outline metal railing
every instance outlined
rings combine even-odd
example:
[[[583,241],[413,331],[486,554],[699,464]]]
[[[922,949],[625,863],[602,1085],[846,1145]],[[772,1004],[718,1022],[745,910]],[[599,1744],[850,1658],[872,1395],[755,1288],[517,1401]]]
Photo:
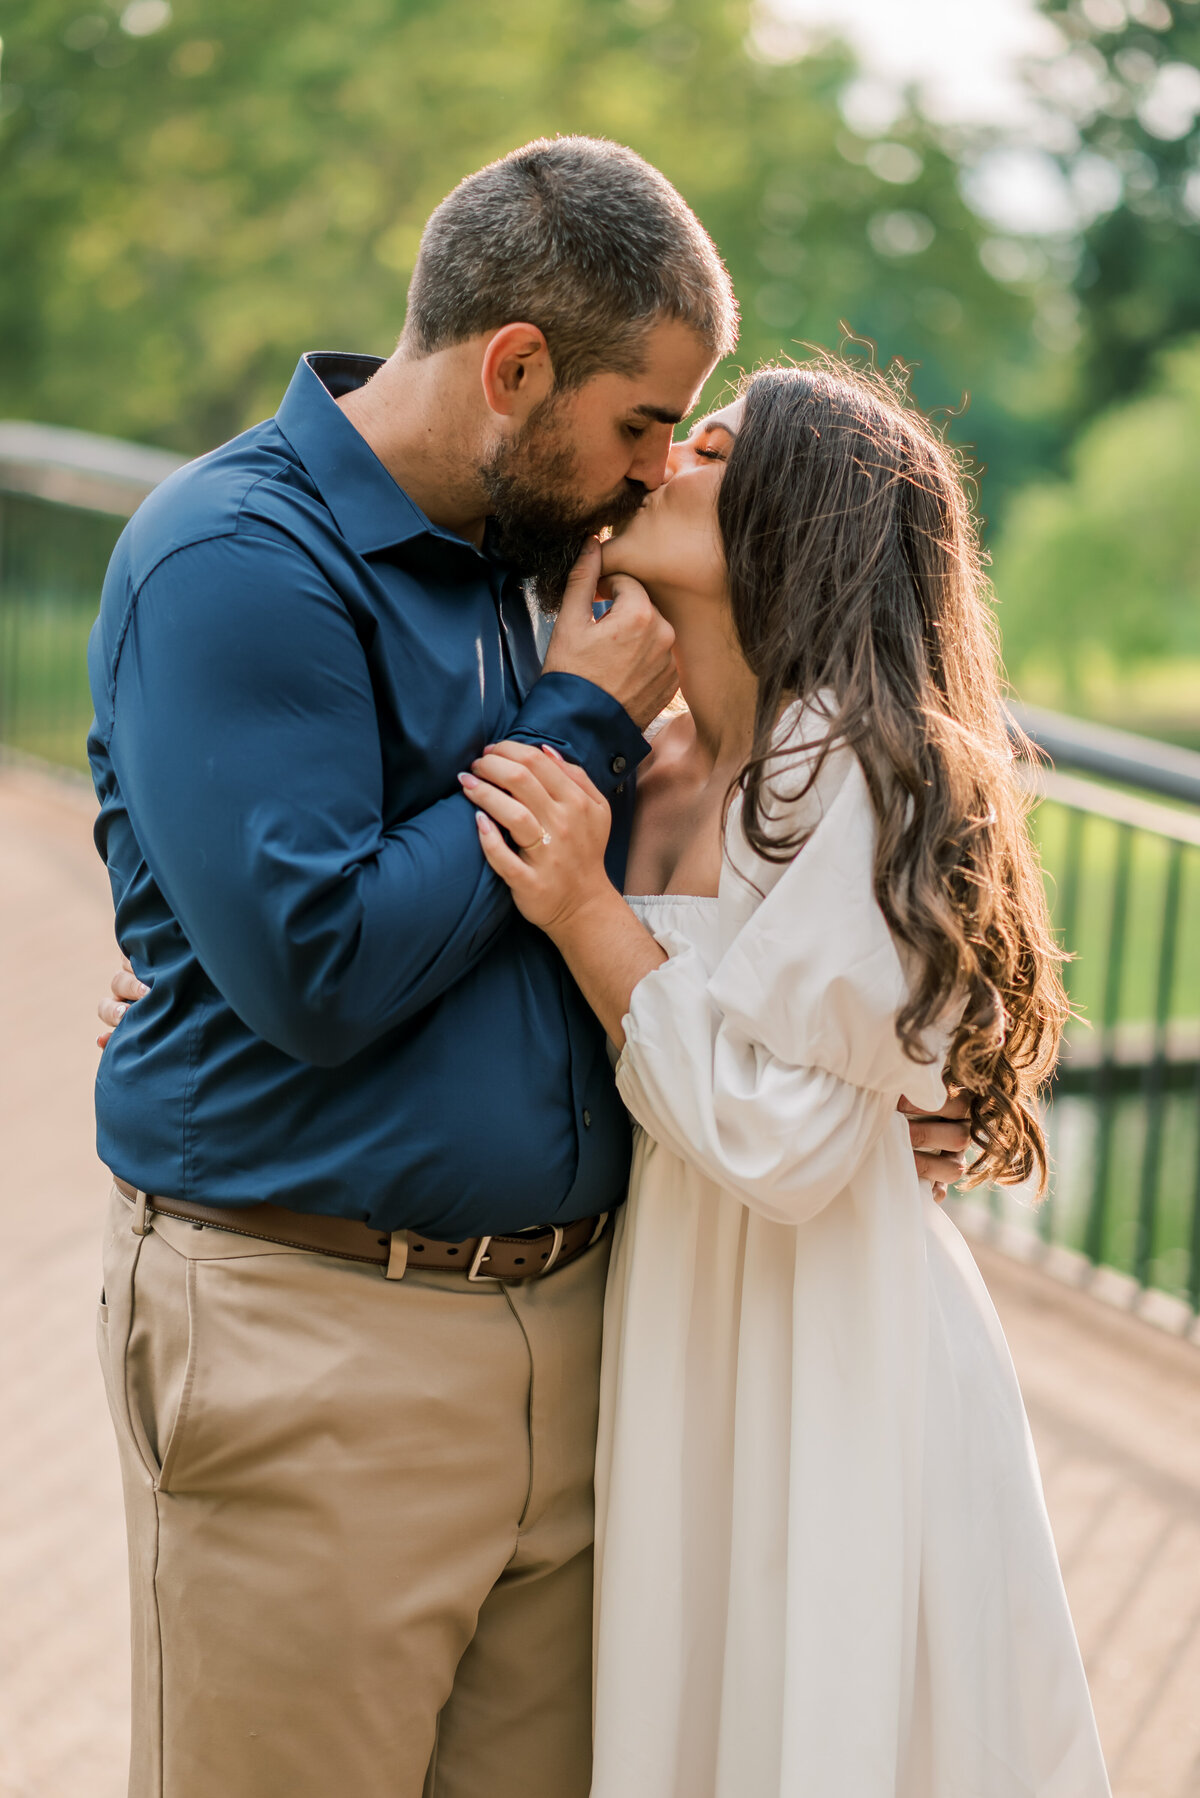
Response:
[[[105,568],[125,519],[159,480],[179,465],[179,459],[164,452],[61,428],[22,422],[0,422],[0,747],[68,768],[86,769],[86,737],[92,713],[86,670],[86,642],[97,609]]]
[[[1127,785],[1187,805],[1200,805],[1200,754],[1165,742],[1014,702],[1009,709],[1015,721],[1050,764],[1120,785]]]
[[[1035,1212],[1022,1195],[990,1194],[994,1215],[1130,1276],[1140,1288],[1155,1287],[1200,1310],[1200,755],[1048,714],[1025,711],[1019,722],[1058,766],[1027,766],[1026,777],[1039,799],[1033,822],[1042,850],[1057,935],[1071,956],[1065,975],[1075,1011],[1053,1092],[1048,1121],[1054,1166],[1049,1197]],[[1134,784],[1198,804],[1167,806],[1126,789]],[[1066,769],[1124,782],[1115,789]]]

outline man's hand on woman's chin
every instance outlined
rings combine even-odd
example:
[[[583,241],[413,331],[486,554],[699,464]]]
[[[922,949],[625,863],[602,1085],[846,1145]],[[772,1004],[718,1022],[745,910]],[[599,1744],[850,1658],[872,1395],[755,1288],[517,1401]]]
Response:
[[[662,711],[679,687],[673,653],[674,632],[652,604],[644,588],[630,577],[616,575],[605,580],[602,597],[611,602],[601,619],[596,620],[593,609],[600,583],[600,545],[593,537],[580,558],[570,578],[545,659],[544,673],[567,672],[585,678],[614,698],[639,728],[644,728]]]
[[[109,993],[102,998],[96,1010],[104,1027],[96,1039],[98,1047],[103,1050],[111,1038],[113,1032],[130,1005],[146,995],[150,990],[134,973],[130,961],[122,954],[121,965],[113,975]]]

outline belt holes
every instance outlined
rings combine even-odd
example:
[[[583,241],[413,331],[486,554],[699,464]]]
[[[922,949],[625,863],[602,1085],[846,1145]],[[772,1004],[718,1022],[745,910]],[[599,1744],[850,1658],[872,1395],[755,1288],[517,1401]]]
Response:
[[[452,1247],[448,1249],[448,1254],[451,1256],[456,1256],[459,1252],[458,1247]]]
[[[410,1245],[410,1253],[420,1253],[424,1252],[425,1246],[422,1242],[416,1244]]]
[[[518,1266],[525,1264],[525,1257],[514,1257],[514,1264]]]
[[[381,1236],[377,1238],[380,1246],[390,1246],[390,1237],[385,1236]]]

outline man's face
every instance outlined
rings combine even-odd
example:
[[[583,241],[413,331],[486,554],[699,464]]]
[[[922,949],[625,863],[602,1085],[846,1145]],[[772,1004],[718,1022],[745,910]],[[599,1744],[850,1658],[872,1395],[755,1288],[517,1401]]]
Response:
[[[541,607],[552,614],[558,607],[568,575],[587,537],[607,526],[619,526],[631,519],[647,493],[664,481],[674,424],[691,412],[712,365],[710,353],[690,328],[671,320],[654,326],[646,339],[645,366],[637,376],[603,372],[572,392],[548,397],[532,411],[519,431],[502,442],[480,469],[493,514],[497,551],[532,579]]]

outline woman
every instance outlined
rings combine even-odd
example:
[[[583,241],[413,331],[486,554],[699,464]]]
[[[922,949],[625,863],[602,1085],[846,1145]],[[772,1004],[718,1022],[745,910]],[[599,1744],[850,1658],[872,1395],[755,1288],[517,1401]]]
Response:
[[[1066,1006],[1002,719],[996,657],[969,507],[951,454],[888,384],[831,364],[762,373],[673,453],[672,476],[604,552],[604,569],[641,581],[674,628],[686,713],[661,731],[643,777],[624,901],[603,873],[608,808],[580,771],[525,745],[499,745],[466,774],[486,855],[528,918],[551,934],[619,1052],[617,1083],[640,1129],[609,1290],[598,1477],[598,1621],[594,1798],[1095,1798],[1109,1791],[1019,1393],[998,1322],[967,1250],[915,1175],[895,1106],[903,1091],[933,1114],[944,1101],[943,1075],[969,1095],[978,1180],[1023,1181],[1046,1170],[1035,1097],[1051,1070]]]

